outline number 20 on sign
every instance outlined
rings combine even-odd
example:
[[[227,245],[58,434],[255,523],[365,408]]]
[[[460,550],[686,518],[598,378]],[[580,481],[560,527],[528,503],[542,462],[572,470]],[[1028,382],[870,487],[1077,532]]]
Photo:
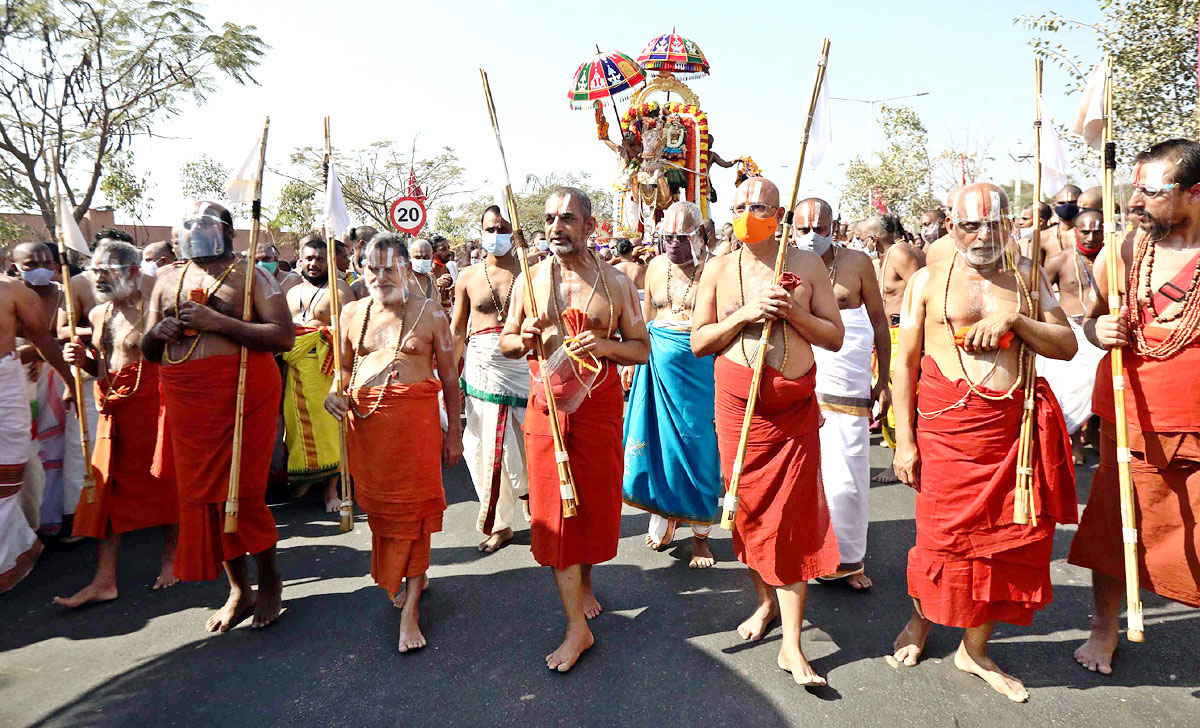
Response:
[[[426,221],[426,209],[423,201],[414,197],[403,197],[396,200],[390,208],[390,221],[397,230],[412,235],[416,235]]]

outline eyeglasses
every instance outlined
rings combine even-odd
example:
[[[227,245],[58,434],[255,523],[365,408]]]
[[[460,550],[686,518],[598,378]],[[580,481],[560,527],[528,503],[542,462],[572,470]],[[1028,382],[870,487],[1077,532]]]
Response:
[[[688,233],[670,234],[663,234],[660,238],[665,242],[684,243],[689,242],[696,233],[696,230]]]
[[[1140,194],[1144,197],[1150,199],[1155,199],[1180,186],[1179,183],[1167,183],[1157,187],[1137,184],[1132,184],[1133,194]]]
[[[955,224],[959,229],[965,233],[972,234],[978,233],[985,226],[994,231],[1000,230],[1008,218],[1000,220],[978,221],[956,220]]]
[[[763,218],[773,216],[778,208],[774,206],[762,204],[753,204],[749,205],[743,204],[732,206],[731,211],[736,215],[741,215],[748,210],[757,217]]]

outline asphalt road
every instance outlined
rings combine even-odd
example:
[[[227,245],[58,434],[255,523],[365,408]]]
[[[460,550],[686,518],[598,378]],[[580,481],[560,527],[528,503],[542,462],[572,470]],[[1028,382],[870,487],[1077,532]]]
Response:
[[[1052,567],[1056,601],[1027,628],[1002,625],[995,633],[993,655],[1000,665],[1025,680],[1032,696],[1028,704],[1015,705],[951,664],[957,631],[936,628],[919,667],[894,669],[883,658],[910,611],[905,589],[905,558],[914,539],[913,494],[900,484],[873,488],[868,570],[877,585],[866,595],[827,585],[810,588],[804,641],[809,656],[831,685],[809,693],[775,666],[779,626],[759,644],[743,644],[734,629],[751,607],[752,593],[744,567],[734,560],[728,534],[713,530],[718,567],[704,572],[688,570],[690,532],[681,528],[675,548],[656,554],[641,545],[648,515],[626,508],[618,557],[595,571],[596,590],[607,611],[592,624],[598,642],[569,675],[549,673],[542,660],[562,635],[560,610],[549,570],[537,567],[528,552],[528,530],[519,531],[515,544],[487,558],[476,553],[474,494],[462,465],[448,472],[445,531],[434,536],[432,585],[422,601],[422,620],[429,647],[411,655],[396,654],[398,613],[369,578],[370,533],[363,517],[347,536],[311,502],[276,505],[287,613],[267,631],[241,627],[224,636],[203,633],[203,621],[226,596],[223,582],[182,584],[165,592],[150,592],[160,541],[154,530],[129,535],[120,554],[120,600],[72,612],[49,604],[54,595],[69,595],[89,580],[96,550],[89,544],[45,553],[31,577],[0,600],[0,724],[18,726],[338,726],[637,725],[765,726],[812,725],[897,726],[1200,726],[1200,613],[1146,594],[1147,642],[1121,645],[1112,677],[1088,673],[1070,655],[1082,638],[1092,606],[1087,574],[1064,563],[1073,528],[1059,527]],[[1091,466],[1081,469],[1080,497],[1085,501]],[[875,447],[872,462],[882,466],[887,453]]]

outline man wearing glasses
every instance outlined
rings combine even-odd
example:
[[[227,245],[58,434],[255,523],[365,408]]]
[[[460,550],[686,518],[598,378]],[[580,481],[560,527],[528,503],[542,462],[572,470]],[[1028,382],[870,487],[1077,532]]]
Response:
[[[1194,373],[1200,362],[1200,209],[1200,143],[1173,138],[1155,145],[1134,157],[1133,193],[1128,202],[1130,230],[1121,244],[1119,279],[1127,281],[1128,291],[1113,291],[1123,300],[1119,315],[1108,315],[1107,255],[1094,268],[1100,294],[1083,326],[1091,342],[1106,349],[1124,348],[1125,400],[1140,559],[1140,583],[1142,587],[1187,606],[1200,607],[1200,570],[1195,557],[1200,548],[1200,535],[1194,514],[1200,510],[1200,382]],[[1125,588],[1111,369],[1107,360],[1099,366],[1092,408],[1101,419],[1101,461],[1094,477],[1091,493],[1069,556],[1070,563],[1093,569],[1094,609],[1089,640],[1074,653],[1077,661],[1090,670],[1111,674],[1112,655],[1117,644],[1120,603]]]
[[[734,237],[743,244],[736,252],[710,260],[700,279],[692,320],[691,349],[696,356],[715,355],[715,419],[722,472],[728,482],[733,469],[762,332],[767,322],[773,322],[740,480],[733,543],[737,558],[748,565],[758,598],[754,612],[737,629],[743,640],[760,641],[776,617],[782,620],[783,634],[777,664],[802,685],[825,685],[802,653],[800,635],[808,580],[835,572],[839,563],[837,544],[820,482],[820,413],[815,396],[814,345],[834,351],[842,346],[843,324],[825,263],[816,254],[790,247],[785,254],[785,273],[777,285],[774,276],[778,245],[773,235],[784,214],[776,185],[757,176],[740,184],[734,196]]]

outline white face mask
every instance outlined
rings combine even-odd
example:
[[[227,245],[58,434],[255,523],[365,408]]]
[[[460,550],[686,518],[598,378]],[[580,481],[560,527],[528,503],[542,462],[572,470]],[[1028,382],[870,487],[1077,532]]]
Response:
[[[412,269],[415,273],[424,275],[431,272],[433,263],[432,259],[420,259],[412,258],[411,263]]]
[[[497,256],[502,256],[508,253],[512,247],[512,233],[501,233],[482,231],[481,236],[481,247],[490,254]]]
[[[140,269],[143,274],[149,277],[155,277],[158,267],[157,263],[153,261],[142,260],[139,266]]]
[[[545,239],[540,239],[537,245],[537,249],[542,252],[547,252],[549,249],[549,242]]]
[[[1032,226],[1025,228],[1021,228],[1020,233],[1020,239],[1031,239],[1033,235],[1034,229]]]
[[[796,240],[797,247],[802,250],[807,250],[813,252],[818,255],[822,255],[832,246],[832,236],[824,236],[817,234],[815,231],[811,230]]]

